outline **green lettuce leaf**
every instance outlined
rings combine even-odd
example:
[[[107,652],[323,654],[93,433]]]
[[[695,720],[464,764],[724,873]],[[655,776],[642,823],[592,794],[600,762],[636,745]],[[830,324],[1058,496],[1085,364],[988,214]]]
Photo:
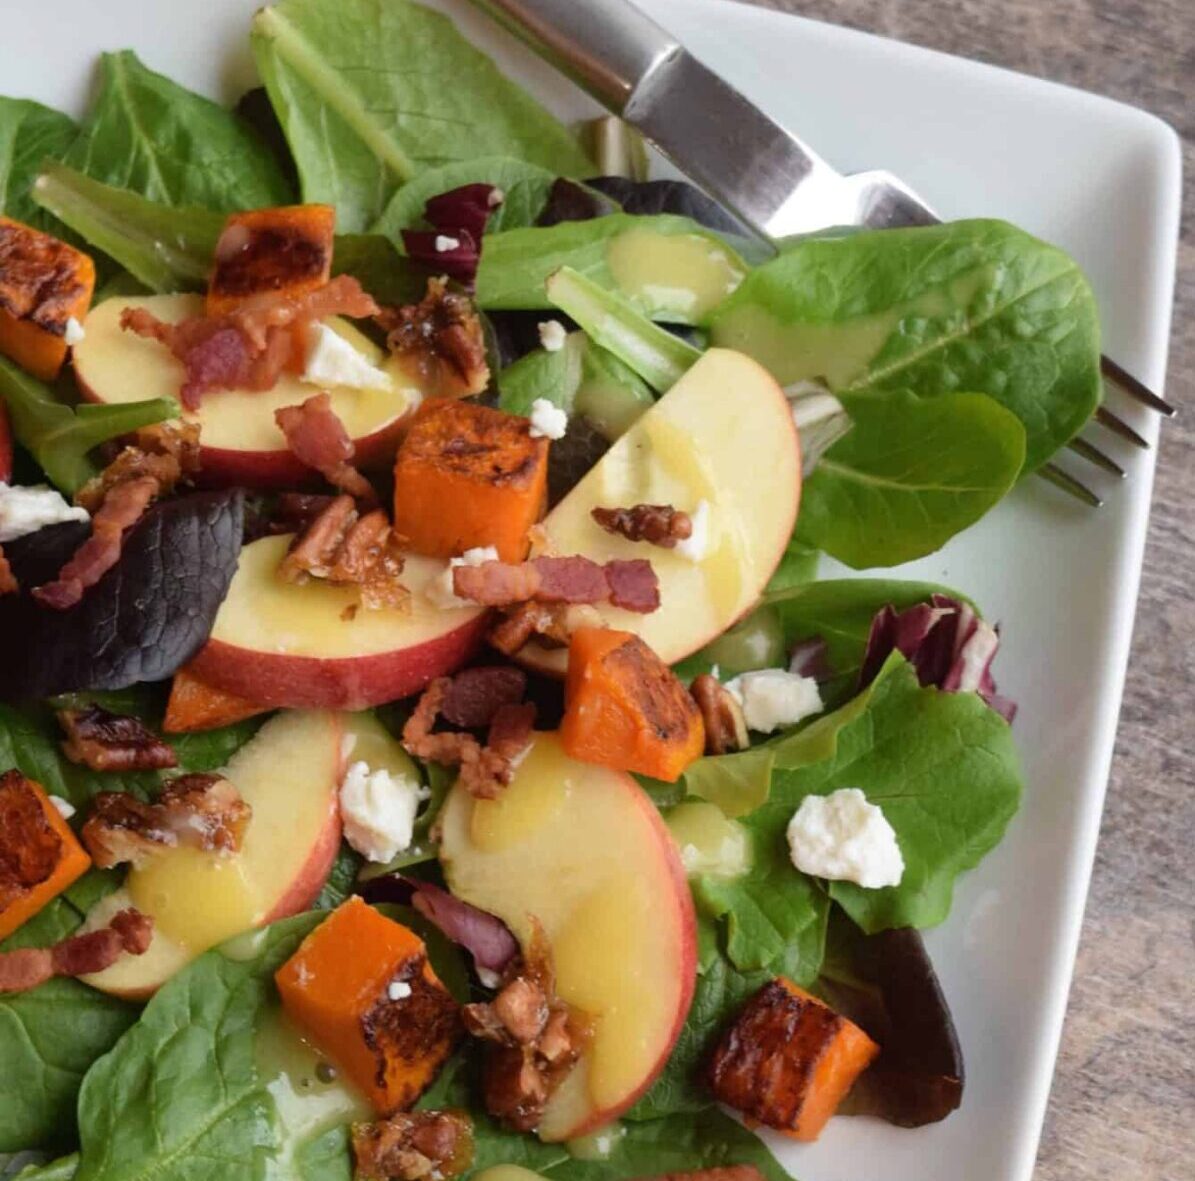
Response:
[[[34,180],[45,157],[58,158],[64,154],[77,134],[76,124],[68,116],[30,100],[0,97],[0,213],[52,233],[60,232],[57,222],[35,203],[31,193]]]
[[[427,167],[499,154],[527,161],[559,175],[584,175],[593,168],[568,130],[497,69],[493,62],[464,39],[446,16],[405,0],[342,0],[334,5],[315,0],[283,0],[260,11],[254,20],[252,42],[257,63],[299,169],[304,200],[335,204],[341,230],[365,230],[376,222],[399,187]]]

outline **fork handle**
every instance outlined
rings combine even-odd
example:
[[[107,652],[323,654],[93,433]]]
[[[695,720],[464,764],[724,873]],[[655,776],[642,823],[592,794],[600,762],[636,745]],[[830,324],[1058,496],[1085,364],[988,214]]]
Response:
[[[473,2],[573,80],[607,108],[621,115],[635,90],[652,72],[682,50],[680,44],[666,31],[626,0],[477,0]]]

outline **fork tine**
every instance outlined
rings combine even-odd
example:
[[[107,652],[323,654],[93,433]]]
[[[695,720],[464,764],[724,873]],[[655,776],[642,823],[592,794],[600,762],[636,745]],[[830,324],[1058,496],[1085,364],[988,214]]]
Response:
[[[1112,384],[1137,401],[1168,418],[1173,417],[1176,413],[1176,408],[1154,393],[1138,380],[1107,356],[1101,356],[1101,370],[1104,377]]]
[[[1103,500],[1086,486],[1053,463],[1048,463],[1037,469],[1036,474],[1093,508],[1100,508],[1103,504]]]
[[[1099,468],[1121,479],[1126,477],[1126,471],[1111,458],[1092,444],[1080,437],[1075,437],[1066,445],[1078,455]]]
[[[1150,450],[1150,444],[1134,429],[1126,422],[1102,405],[1096,408],[1094,418],[1099,424],[1142,450]]]

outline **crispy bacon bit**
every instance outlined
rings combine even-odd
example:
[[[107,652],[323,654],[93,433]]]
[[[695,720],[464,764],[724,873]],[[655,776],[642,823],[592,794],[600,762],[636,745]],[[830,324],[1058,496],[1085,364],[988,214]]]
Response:
[[[285,368],[301,369],[306,349],[306,327],[313,321],[337,314],[357,319],[377,314],[378,306],[353,277],[342,274],[316,290],[291,296],[268,291],[244,300],[234,311],[215,317],[197,316],[174,323],[163,322],[144,308],[126,308],[121,317],[121,328],[160,342],[184,365],[186,376],[178,394],[186,409],[196,410],[204,393],[216,389],[271,390]]]
[[[489,726],[501,706],[521,703],[526,693],[527,677],[521,669],[509,666],[491,666],[467,669],[454,676],[440,712],[442,717],[451,724],[466,729],[478,729]]]
[[[478,798],[496,798],[512,780],[517,760],[531,739],[535,713],[534,704],[503,704],[493,713],[486,745],[482,746],[471,734],[452,731],[432,732],[448,698],[452,684],[451,678],[443,677],[433,681],[424,692],[404,728],[402,742],[409,753],[424,760],[459,766],[461,782],[470,793]]]
[[[458,1176],[471,1166],[474,1153],[472,1121],[465,1112],[455,1110],[396,1112],[382,1121],[352,1124],[352,1144],[356,1168],[356,1181],[431,1181]]]
[[[4,554],[2,546],[0,548],[0,596],[19,593],[19,584]]]
[[[692,533],[692,521],[689,515],[668,505],[654,505],[641,503],[628,508],[594,508],[591,512],[592,519],[607,532],[620,535],[633,542],[642,541],[668,549],[674,548],[678,541],[688,539]]]
[[[75,976],[99,972],[111,966],[124,954],[141,955],[147,950],[152,939],[153,919],[135,909],[129,908],[116,913],[106,927],[72,936],[46,948],[27,948],[0,954],[0,994],[28,991],[57,976]]]
[[[373,487],[351,463],[355,453],[354,445],[341,420],[332,409],[330,395],[322,391],[297,406],[283,407],[275,411],[275,420],[285,436],[289,450],[305,465],[319,472],[334,486],[353,496],[366,501],[374,501]]]
[[[93,514],[99,510],[108,492],[118,485],[143,477],[153,478],[158,484],[158,496],[164,496],[173,491],[179,482],[193,477],[200,470],[200,452],[199,447],[200,425],[196,422],[173,421],[142,428],[135,432],[132,438],[98,476],[87,482],[75,495],[75,502]]]
[[[397,537],[382,511],[377,509],[360,517],[352,497],[344,494],[332,500],[295,540],[279,568],[279,575],[287,582],[301,583],[312,577],[337,585],[351,585],[359,588],[362,605],[369,609],[404,606],[409,600],[410,592],[399,580],[404,564]]]
[[[475,308],[469,297],[448,291],[444,278],[429,279],[426,295],[419,303],[384,309],[374,319],[387,332],[387,347],[401,358],[423,390],[433,396],[460,398],[475,395],[485,390],[490,376],[485,354],[484,334]]]
[[[566,557],[537,557],[519,564],[491,561],[475,566],[460,565],[453,569],[454,593],[460,597],[487,606],[507,606],[530,601],[554,603],[589,604],[604,602],[638,613],[649,613],[659,607],[658,579],[647,560],[613,561],[601,565],[584,556],[574,555]]]
[[[713,675],[703,674],[694,679],[690,687],[690,692],[701,712],[705,729],[707,754],[719,755],[745,749],[749,746],[749,735],[742,709],[734,698]]]
[[[47,821],[41,804],[30,781],[20,771],[13,769],[0,776],[0,914],[34,887],[39,885],[51,876],[63,856],[63,841]]]
[[[466,1031],[487,1043],[483,1087],[488,1113],[518,1131],[529,1132],[536,1128],[549,1098],[578,1060],[591,1032],[589,1022],[556,996],[554,972],[542,927],[535,918],[528,952],[522,961],[508,971],[504,985],[491,1002],[466,1005],[462,1011]]]
[[[98,868],[108,868],[128,861],[136,866],[160,849],[181,846],[224,853],[238,851],[252,811],[232,783],[215,774],[198,773],[181,776],[168,783],[155,803],[147,804],[126,792],[103,792],[96,796],[93,813],[84,825],[80,836]]]
[[[61,746],[68,759],[96,771],[125,771],[167,769],[178,765],[174,750],[135,717],[112,714],[96,705],[79,710],[58,710],[57,717],[68,739]]]

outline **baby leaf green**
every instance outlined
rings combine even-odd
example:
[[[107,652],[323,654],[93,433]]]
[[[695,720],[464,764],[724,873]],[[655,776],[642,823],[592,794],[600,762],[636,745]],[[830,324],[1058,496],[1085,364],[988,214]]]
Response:
[[[0,97],[0,211],[9,217],[52,233],[58,228],[55,220],[35,204],[30,193],[43,159],[63,156],[77,133],[76,125],[68,116],[30,100]]]

